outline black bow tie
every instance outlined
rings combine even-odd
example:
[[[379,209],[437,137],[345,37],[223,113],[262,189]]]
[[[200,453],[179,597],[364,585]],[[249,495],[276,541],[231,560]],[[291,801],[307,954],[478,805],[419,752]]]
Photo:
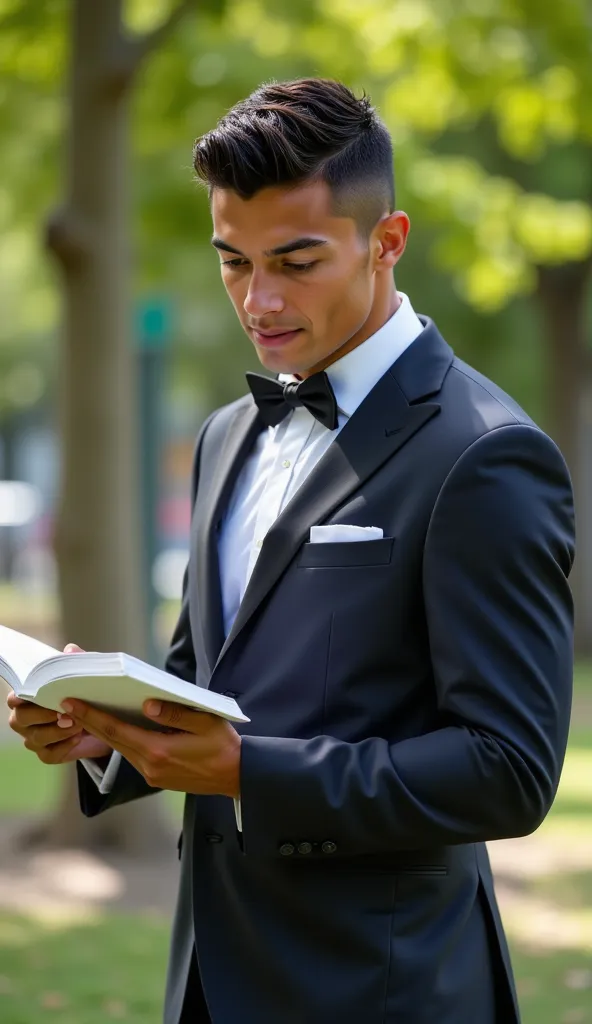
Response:
[[[299,382],[291,382],[285,383],[251,372],[246,373],[247,381],[262,418],[267,426],[274,426],[280,423],[291,410],[300,406],[307,408],[312,415],[331,431],[338,427],[337,402],[330,382],[325,372],[321,371]]]

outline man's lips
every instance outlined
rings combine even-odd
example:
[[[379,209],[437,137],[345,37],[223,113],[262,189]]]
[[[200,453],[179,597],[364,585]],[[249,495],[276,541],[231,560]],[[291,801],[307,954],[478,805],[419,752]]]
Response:
[[[269,348],[281,346],[291,341],[299,333],[301,329],[286,330],[284,329],[272,331],[269,330],[261,331],[251,327],[252,333],[256,341],[260,346]]]

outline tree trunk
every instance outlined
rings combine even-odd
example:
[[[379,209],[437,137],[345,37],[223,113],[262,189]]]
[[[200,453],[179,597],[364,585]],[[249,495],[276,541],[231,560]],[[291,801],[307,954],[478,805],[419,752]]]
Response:
[[[592,653],[592,481],[590,477],[590,466],[592,462],[592,431],[586,412],[588,406],[591,378],[586,316],[588,290],[592,273],[592,256],[586,260],[553,267],[539,267],[537,296],[542,311],[546,343],[548,375],[548,407],[550,411],[550,433],[563,452],[571,472],[576,500],[577,530],[577,555],[572,581],[576,610],[576,646],[579,653]]]
[[[128,157],[128,93],[138,62],[180,14],[181,8],[152,36],[133,41],[124,35],[121,19],[122,0],[73,0],[68,142],[65,205],[48,220],[46,243],[57,259],[63,276],[64,322],[61,361],[60,420],[63,462],[55,545],[63,620],[63,639],[90,650],[125,651],[145,658],[147,643],[141,576],[136,379],[132,347],[129,342]],[[78,808],[74,775],[70,772],[57,812],[39,836],[82,846],[106,841],[129,850],[145,851],[148,832],[156,840],[164,828],[157,823],[159,805],[154,798],[110,811],[104,819],[84,820]]]
[[[45,848],[85,848],[104,851],[114,851],[144,858],[158,857],[171,852],[175,839],[168,810],[162,806],[163,795],[159,794],[118,806],[92,819],[84,818],[79,810],[78,789],[75,766],[68,764],[57,807],[48,819],[38,821],[26,826],[19,837],[19,845],[25,849],[41,846]]]

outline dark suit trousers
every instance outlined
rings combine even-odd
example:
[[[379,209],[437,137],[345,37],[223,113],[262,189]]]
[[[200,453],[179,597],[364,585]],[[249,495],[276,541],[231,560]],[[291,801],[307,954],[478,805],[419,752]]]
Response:
[[[186,992],[179,1024],[212,1024],[207,1005],[204,998],[201,980],[194,950],[191,961]]]

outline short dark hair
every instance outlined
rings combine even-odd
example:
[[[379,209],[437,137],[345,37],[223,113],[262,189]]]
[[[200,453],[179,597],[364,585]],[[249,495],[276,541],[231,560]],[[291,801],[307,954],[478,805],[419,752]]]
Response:
[[[323,78],[305,78],[264,84],[225,114],[215,128],[196,140],[193,153],[197,178],[207,183],[210,195],[215,188],[233,190],[245,200],[267,187],[302,184],[314,180],[326,181],[332,192],[335,210],[340,215],[354,217],[362,234],[368,236],[382,215],[395,209],[393,150],[389,132],[365,94],[359,99],[343,83]]]

